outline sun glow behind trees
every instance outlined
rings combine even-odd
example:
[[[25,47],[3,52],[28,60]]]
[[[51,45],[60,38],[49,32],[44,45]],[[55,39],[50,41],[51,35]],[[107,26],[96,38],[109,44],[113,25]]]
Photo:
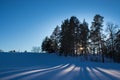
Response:
[[[88,25],[84,18],[83,22],[80,22],[78,18],[74,16],[71,16],[70,19],[68,18],[63,21],[60,28],[57,26],[54,30],[51,36],[50,37],[46,37],[42,44],[42,51],[45,51],[51,53],[59,53],[59,55],[70,56],[84,55],[93,54],[97,54],[102,55],[102,62],[104,62],[104,56],[106,55],[110,55],[108,56],[113,57],[117,55],[119,55],[120,56],[118,53],[120,51],[113,49],[113,45],[115,48],[119,42],[116,44],[114,44],[115,36],[118,36],[114,34],[114,36],[109,33],[110,37],[106,38],[107,35],[103,32],[103,27],[104,27],[103,23],[104,21],[104,17],[98,14],[96,14],[93,18],[92,24],[93,25],[89,26]],[[112,35],[112,37],[111,42],[112,40],[112,46],[107,42],[109,42],[109,38],[111,38]],[[117,26],[110,25],[108,25],[108,29],[109,28],[111,28],[111,26],[114,28]],[[114,31],[114,33],[117,33],[117,31]],[[109,29],[108,30],[111,32],[111,30]],[[113,52],[116,53],[116,54],[113,54]],[[89,27],[91,28],[89,29],[88,27]],[[117,39],[116,41],[118,41]],[[109,49],[110,47],[110,51]],[[116,49],[118,49],[117,47]]]

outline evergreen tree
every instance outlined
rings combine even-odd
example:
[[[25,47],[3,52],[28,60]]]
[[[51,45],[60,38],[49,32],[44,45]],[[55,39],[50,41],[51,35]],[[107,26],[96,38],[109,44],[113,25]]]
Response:
[[[103,21],[103,17],[102,16],[97,14],[98,15],[95,15],[93,20],[94,20],[92,23],[91,29],[90,32],[90,38],[92,42],[91,41],[92,48],[93,46],[92,50],[93,54],[98,53],[102,52],[101,51],[101,33],[103,25],[102,26]]]
[[[116,62],[120,62],[120,30],[117,30],[119,31],[115,34],[116,36],[116,37],[114,41],[115,47],[115,53],[116,51],[115,56],[115,60]]]
[[[116,36],[116,37],[114,41],[115,45],[115,49],[116,53],[120,53],[120,30],[117,30],[119,31],[115,34]]]
[[[79,20],[74,16],[73,16],[69,19],[71,20],[66,19],[61,26],[61,41],[60,39],[61,44],[61,48],[60,49],[61,53],[62,53],[67,56],[68,55],[74,55],[75,53],[76,39],[76,32],[77,28],[79,25]]]
[[[54,53],[55,52],[54,48],[54,44],[56,44],[51,40],[53,39],[51,39],[47,37],[46,37],[44,41],[43,40],[42,44],[41,48],[42,46],[42,51],[45,51],[49,53]]]
[[[42,50],[42,51],[46,51],[47,49],[47,44],[49,40],[49,38],[47,36],[43,41],[41,46]]]
[[[83,50],[86,55],[87,52],[88,40],[89,33],[88,24],[89,23],[85,22],[85,19],[81,25],[80,24],[81,29],[80,33],[81,32],[80,36],[81,42],[81,44],[84,50]]]
[[[60,44],[61,42],[60,47],[60,55],[62,55],[62,54],[66,56],[68,55],[69,51],[68,52],[69,45],[68,40],[69,42],[68,38],[67,34],[68,35],[69,21],[67,18],[66,21],[65,19],[61,26],[61,30],[60,39]]]
[[[86,23],[84,19],[83,23],[82,23],[77,27],[76,34],[76,38],[75,36],[76,40],[75,38],[76,46],[77,55],[78,54],[80,54],[84,52],[85,54],[87,50],[88,38],[89,32],[88,25],[87,21]]]
[[[61,33],[60,28],[58,25],[54,30],[51,36],[50,37],[50,38],[53,42],[54,50],[55,52],[59,52],[60,46],[60,31]]]
[[[71,55],[76,55],[77,53],[76,54],[76,50],[77,40],[76,42],[77,38],[77,35],[76,37],[77,33],[77,30],[79,26],[80,23],[78,19],[76,18],[78,17],[72,16],[70,19],[69,31],[68,36],[69,34],[69,44],[70,42],[69,47],[69,53],[71,53]]]

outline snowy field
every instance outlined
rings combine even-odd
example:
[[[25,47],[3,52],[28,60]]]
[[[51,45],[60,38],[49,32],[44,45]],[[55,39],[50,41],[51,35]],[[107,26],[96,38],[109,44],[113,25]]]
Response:
[[[67,57],[59,56],[52,54],[45,54],[39,53],[41,54],[33,53],[0,53],[0,80],[120,80],[120,64],[116,63],[109,63],[93,62],[81,60],[80,57]]]

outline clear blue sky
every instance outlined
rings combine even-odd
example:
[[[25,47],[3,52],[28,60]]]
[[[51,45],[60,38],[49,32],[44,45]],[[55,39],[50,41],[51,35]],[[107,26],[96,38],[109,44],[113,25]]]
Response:
[[[104,24],[107,22],[112,22],[116,24],[120,25],[120,0],[0,0],[0,49],[7,51],[15,49],[17,51],[22,51],[26,50],[31,51],[32,47],[35,46],[41,46],[41,44],[46,35],[50,35],[56,26],[57,25],[61,26],[62,21],[66,19],[66,18],[70,18],[71,16],[75,16],[79,18],[80,21],[83,21],[84,17],[89,24],[90,27],[93,20],[93,16],[96,14],[99,14],[103,16],[104,16]]]

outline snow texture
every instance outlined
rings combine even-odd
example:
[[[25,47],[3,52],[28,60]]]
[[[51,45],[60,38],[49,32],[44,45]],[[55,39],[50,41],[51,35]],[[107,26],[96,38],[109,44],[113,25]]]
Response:
[[[81,60],[81,58],[79,57],[68,57],[58,56],[54,54],[30,53],[0,53],[0,80],[120,80],[120,64],[114,63],[109,63],[93,62]]]

